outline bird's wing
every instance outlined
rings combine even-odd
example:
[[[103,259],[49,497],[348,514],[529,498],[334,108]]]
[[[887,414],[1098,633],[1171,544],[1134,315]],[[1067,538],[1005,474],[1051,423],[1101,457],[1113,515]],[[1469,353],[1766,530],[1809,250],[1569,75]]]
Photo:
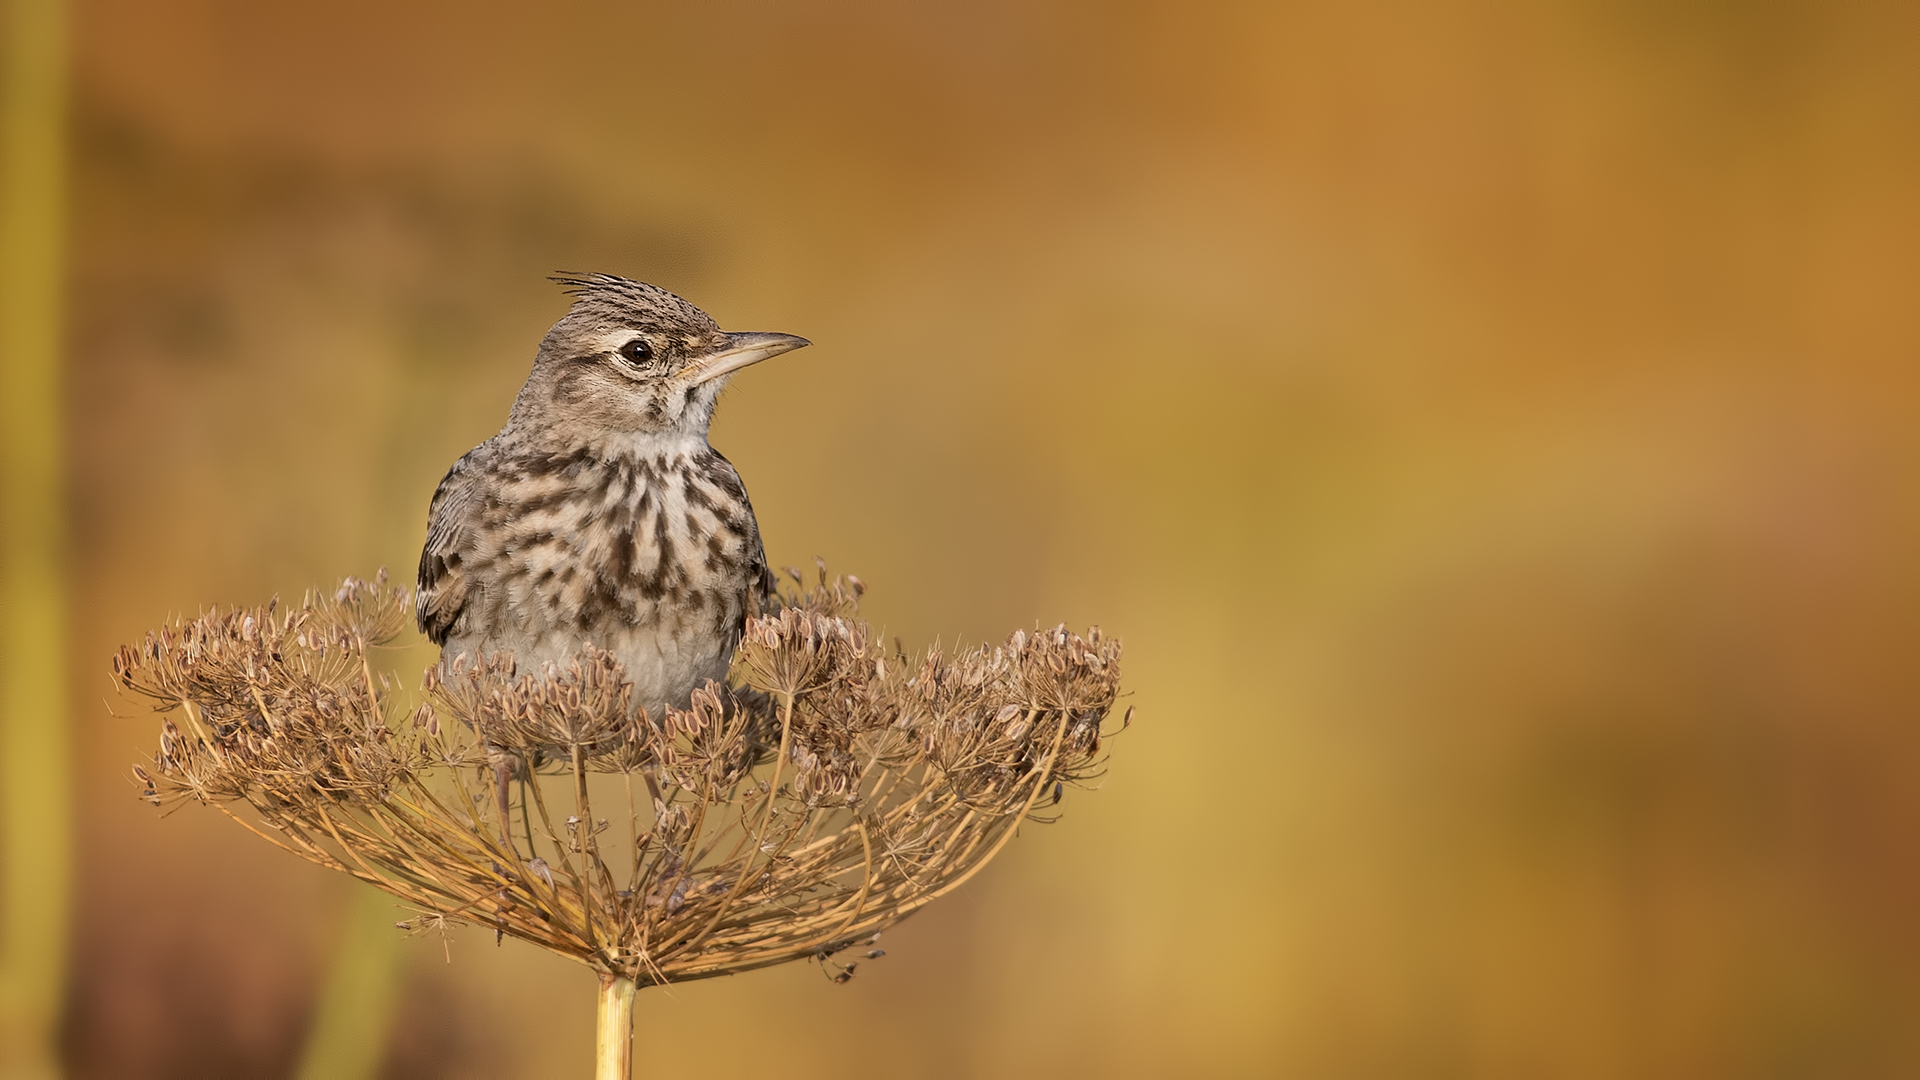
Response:
[[[744,614],[745,619],[766,614],[771,610],[771,599],[779,583],[768,566],[762,537],[744,483],[730,461],[717,450],[709,447],[705,463],[708,478],[728,500],[738,503],[739,521],[735,527],[744,528],[746,535],[746,550],[747,564],[745,571],[747,598]],[[736,635],[744,630],[744,619],[742,625],[732,629]]]
[[[472,582],[464,559],[471,547],[469,521],[479,476],[472,459],[480,452],[478,448],[455,462],[438,486],[430,503],[427,535],[418,570],[415,601],[417,626],[437,645],[445,645],[450,634],[457,633],[464,621]]]
[[[747,568],[749,601],[746,614],[748,618],[768,614],[771,609],[771,598],[777,587],[777,580],[768,566],[761,535],[749,506],[748,519],[751,534],[749,545],[749,564]]]

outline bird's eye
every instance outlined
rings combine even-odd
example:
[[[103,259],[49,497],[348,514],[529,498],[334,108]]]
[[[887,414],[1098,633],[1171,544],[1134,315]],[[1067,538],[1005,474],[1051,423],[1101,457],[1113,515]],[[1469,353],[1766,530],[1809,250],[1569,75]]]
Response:
[[[626,359],[635,363],[645,363],[653,357],[653,349],[645,339],[636,338],[628,342],[620,348],[619,352]]]

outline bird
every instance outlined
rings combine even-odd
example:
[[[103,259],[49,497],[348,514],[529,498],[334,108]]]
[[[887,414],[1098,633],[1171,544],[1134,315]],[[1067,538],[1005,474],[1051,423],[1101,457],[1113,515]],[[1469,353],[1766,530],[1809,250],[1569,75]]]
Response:
[[[707,441],[717,398],[742,368],[811,344],[790,333],[725,332],[709,314],[664,288],[606,273],[553,277],[572,297],[571,307],[546,334],[501,430],[453,462],[431,499],[415,594],[415,620],[449,665],[464,654],[477,664],[507,653],[521,672],[567,663],[589,644],[617,657],[634,689],[633,705],[659,718],[667,708],[686,708],[696,687],[723,680],[749,617],[765,612],[774,583],[748,493],[735,467]],[[525,776],[526,762],[495,762],[502,807],[509,773]]]

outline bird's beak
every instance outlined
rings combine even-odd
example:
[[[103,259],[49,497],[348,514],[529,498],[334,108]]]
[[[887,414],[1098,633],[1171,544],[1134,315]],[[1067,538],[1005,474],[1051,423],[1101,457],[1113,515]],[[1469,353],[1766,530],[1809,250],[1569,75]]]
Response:
[[[766,359],[809,345],[809,339],[787,334],[744,332],[727,334],[728,343],[725,348],[696,362],[684,376],[696,385],[719,378]]]

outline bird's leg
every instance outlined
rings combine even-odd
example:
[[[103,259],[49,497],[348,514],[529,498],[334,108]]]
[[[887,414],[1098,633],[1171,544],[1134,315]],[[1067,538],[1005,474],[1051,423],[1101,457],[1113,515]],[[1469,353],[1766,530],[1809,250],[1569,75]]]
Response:
[[[534,781],[530,769],[528,775],[521,780],[521,787],[522,819],[525,838],[529,848],[528,854],[530,858],[535,854],[535,849],[533,835],[531,828],[530,808],[531,802],[527,788]]]
[[[513,774],[514,755],[504,749],[488,746],[490,763],[494,772],[495,790],[499,815],[500,834],[504,849],[514,852],[516,863],[519,855],[511,840],[508,783]],[[510,902],[510,890],[504,886],[495,893],[496,946],[503,941],[506,922],[506,912]]]
[[[513,771],[510,758],[503,756],[502,760],[496,763],[494,767],[496,795],[498,806],[502,840],[509,848],[513,847],[510,832],[511,815],[510,810],[509,785]]]

